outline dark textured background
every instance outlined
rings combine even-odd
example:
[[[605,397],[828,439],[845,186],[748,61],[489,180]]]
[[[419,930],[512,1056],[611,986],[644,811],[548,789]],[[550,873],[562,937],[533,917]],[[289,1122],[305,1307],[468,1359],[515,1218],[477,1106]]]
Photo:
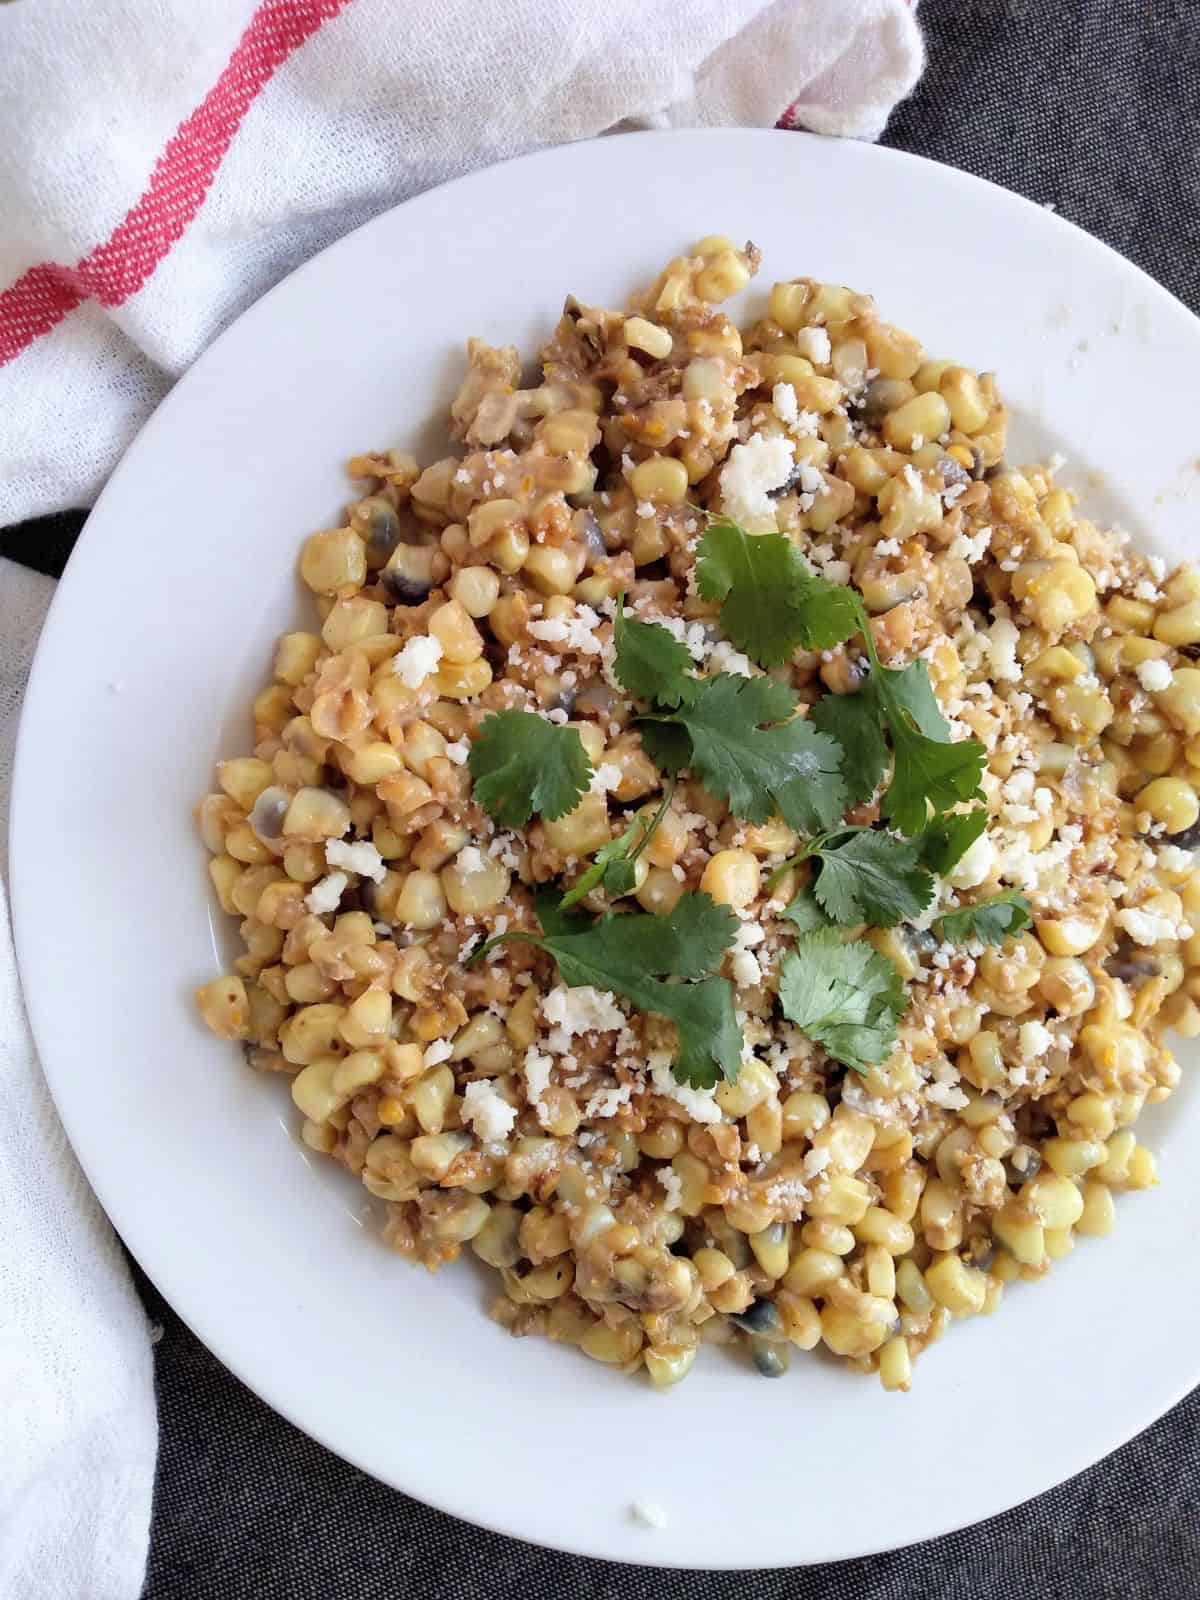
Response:
[[[894,1554],[825,1567],[743,1575],[656,1573],[559,1556],[471,1528],[384,1488],[314,1444],[267,1409],[199,1344],[139,1275],[149,1314],[165,1327],[158,1354],[161,1449],[146,1600],[566,1600],[865,1600],[1181,1600],[1200,1595],[1200,1391],[1128,1446],[1060,1489],[972,1530]],[[931,53],[919,92],[894,115],[883,142],[967,169],[1046,204],[1119,249],[1200,312],[1200,0],[926,0],[919,11]],[[0,553],[58,574],[84,518],[74,512],[0,532]],[[403,1396],[378,1401],[387,1426],[404,1427]],[[908,1446],[899,1402],[897,1471]],[[1036,1406],[1036,1351],[1030,1351],[1030,1404]],[[1167,1307],[1130,1307],[1133,1315],[1168,1315]],[[947,219],[947,260],[953,271],[953,219]]]

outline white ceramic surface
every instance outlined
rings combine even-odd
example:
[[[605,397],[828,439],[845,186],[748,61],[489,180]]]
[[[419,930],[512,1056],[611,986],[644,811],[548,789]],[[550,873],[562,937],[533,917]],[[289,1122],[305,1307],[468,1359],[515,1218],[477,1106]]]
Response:
[[[132,447],[92,515],[53,604],[27,697],[15,784],[12,876],[20,958],[34,1031],[70,1138],[113,1221],[161,1291],[218,1356],[281,1413],[378,1478],[490,1528],[588,1554],[641,1562],[716,1567],[803,1563],[877,1551],[954,1529],[1004,1509],[1084,1468],[1163,1412],[1198,1379],[1200,1128],[1191,1084],[1154,1115],[1163,1185],[1120,1200],[1116,1236],[1082,1243],[1041,1285],[1008,1292],[999,1315],[958,1326],[920,1362],[908,1397],[798,1354],[785,1381],[767,1382],[719,1352],[708,1352],[681,1388],[660,1396],[556,1345],[511,1339],[484,1317],[484,1279],[465,1265],[431,1277],[390,1255],[366,1225],[361,1187],[297,1145],[285,1084],[255,1075],[194,1019],[190,990],[218,969],[216,923],[190,815],[218,754],[246,746],[245,706],[267,670],[274,634],[301,614],[293,569],[302,538],[331,519],[346,495],[339,464],[366,446],[435,447],[469,332],[532,350],[551,329],[565,293],[612,305],[693,239],[715,230],[753,239],[765,250],[759,297],[774,278],[805,274],[866,288],[932,351],[996,370],[1018,415],[1018,450],[1062,451],[1093,513],[1115,518],[1169,558],[1200,550],[1195,390],[1200,324],[1148,278],[1056,216],[963,174],[884,149],[775,132],[700,132],[617,137],[535,156],[429,193],[372,222],[298,271],[239,320],[176,387]],[[661,1532],[632,1525],[629,1505],[657,1501],[670,1518]]]

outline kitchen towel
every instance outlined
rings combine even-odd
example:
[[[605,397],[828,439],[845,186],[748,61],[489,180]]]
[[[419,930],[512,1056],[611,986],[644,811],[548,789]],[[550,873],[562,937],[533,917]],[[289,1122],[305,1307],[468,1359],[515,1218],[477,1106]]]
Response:
[[[131,1600],[139,1591],[147,1544],[157,1435],[149,1324],[132,1287],[118,1242],[78,1167],[45,1087],[24,1016],[8,924],[4,879],[7,806],[17,717],[33,648],[54,585],[48,579],[0,559],[0,1216],[5,1227],[0,1266],[0,1600]],[[70,974],[63,974],[62,1004],[70,1004]],[[80,1071],[97,1071],[97,1062],[80,1062]]]
[[[229,321],[302,260],[368,218],[421,189],[529,149],[631,127],[790,124],[834,134],[875,139],[894,104],[914,86],[922,61],[919,31],[905,0],[501,0],[284,0],[88,0],[12,0],[0,6],[0,526],[49,511],[92,503],[125,446],[170,385]],[[597,228],[619,225],[619,200],[597,197]]]
[[[0,6],[0,524],[93,499],[130,438],[173,381],[226,323],[301,260],[377,212],[427,186],[533,147],[635,127],[775,123],[873,139],[921,70],[920,36],[903,0],[607,0],[504,0],[484,9],[467,0],[172,0],[11,0]],[[50,1102],[24,1019],[8,930],[0,850],[0,1211],[7,1223],[0,1263],[0,1600],[135,1600],[144,1568],[156,1449],[149,1332],[110,1229],[76,1165]],[[0,561],[0,841],[4,833],[15,717],[50,585]],[[619,226],[619,214],[598,198],[597,227]]]

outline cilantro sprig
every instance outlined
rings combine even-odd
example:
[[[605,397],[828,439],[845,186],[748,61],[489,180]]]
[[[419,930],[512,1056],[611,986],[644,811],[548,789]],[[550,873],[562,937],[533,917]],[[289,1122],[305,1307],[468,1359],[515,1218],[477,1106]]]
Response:
[[[721,617],[724,633],[762,666],[782,665],[798,647],[813,650],[829,649],[847,638],[860,627],[854,591],[828,582],[815,574],[789,540],[780,534],[749,535],[729,517],[713,518],[697,549],[696,578],[699,594],[706,600],[723,602]]]
[[[921,915],[933,901],[936,887],[934,879],[921,863],[918,843],[864,827],[845,835],[820,837],[810,842],[805,854],[820,863],[813,890],[818,904],[836,924],[849,925],[865,923],[879,927],[891,927]]]
[[[934,923],[935,930],[944,941],[950,943],[963,943],[974,939],[988,945],[1002,944],[1004,939],[1029,927],[1031,920],[1031,908],[1027,899],[1017,891],[1006,891],[973,904],[947,912]]]
[[[825,696],[813,709],[810,720],[817,729],[836,739],[844,752],[843,771],[848,805],[873,796],[887,772],[886,730],[892,749],[892,774],[882,799],[883,815],[905,834],[915,834],[925,823],[930,802],[936,814],[951,810],[960,802],[978,797],[986,752],[977,740],[952,741],[921,660],[897,670],[881,666],[865,606],[854,589],[830,582],[812,571],[788,540],[779,534],[748,535],[727,517],[712,521],[698,548],[697,583],[702,597],[722,601],[721,625],[734,641],[762,665],[782,664],[799,648],[823,650],[861,633],[872,670],[855,695]]]
[[[676,787],[672,778],[665,787],[663,797],[653,817],[648,819],[638,815],[625,831],[598,850],[591,865],[562,897],[561,906],[565,909],[575,905],[600,884],[612,899],[628,894],[636,885],[636,862],[651,841],[669,807]]]
[[[502,942],[529,942],[553,957],[563,982],[570,987],[591,986],[620,994],[640,1010],[673,1021],[679,1037],[674,1076],[694,1087],[713,1087],[719,1080],[736,1081],[744,1042],[735,1014],[733,985],[726,979],[711,975],[734,939],[739,924],[734,913],[701,892],[685,893],[667,917],[640,913],[611,915],[595,920],[565,910],[555,892],[542,890],[535,900],[541,935],[517,929],[489,940],[468,958],[469,966]]]
[[[769,678],[724,674],[690,683],[676,711],[647,713],[640,721],[644,747],[659,767],[674,774],[688,767],[712,795],[726,803],[733,814],[753,823],[764,822],[777,811],[796,830],[809,833],[830,828],[844,812],[846,790],[840,774],[841,751],[836,741],[813,728],[807,720],[794,716],[800,702],[795,692]]]
[[[631,696],[669,707],[676,707],[692,682],[693,661],[687,648],[660,624],[643,622],[625,615],[622,595],[618,598],[614,626],[614,641],[616,648],[614,671],[619,683]]]
[[[825,929],[802,934],[784,958],[780,972],[779,998],[785,1015],[808,1037],[821,1044],[832,1058],[862,1073],[887,1058],[897,1043],[896,1024],[909,1005],[904,986],[894,965],[866,943],[843,944],[837,930]]]
[[[592,764],[577,731],[552,724],[535,712],[508,710],[489,715],[483,721],[471,747],[468,762],[477,801],[506,828],[520,828],[535,812],[552,821],[572,811],[588,788],[593,774]]]
[[[652,706],[638,718],[644,748],[660,769],[674,776],[688,768],[712,795],[724,801],[735,815],[751,822],[763,822],[777,811],[793,826],[807,833],[832,827],[845,809],[845,789],[840,777],[841,752],[836,743],[796,716],[800,700],[795,692],[769,678],[722,674],[702,680],[688,675],[689,654],[662,625],[629,620],[619,607],[614,632],[616,644],[614,671],[619,683]]]

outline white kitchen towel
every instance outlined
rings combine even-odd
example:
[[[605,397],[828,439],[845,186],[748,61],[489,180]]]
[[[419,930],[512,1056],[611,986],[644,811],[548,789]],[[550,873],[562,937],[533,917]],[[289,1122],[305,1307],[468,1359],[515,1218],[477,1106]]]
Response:
[[[0,6],[0,527],[37,513],[91,504],[127,443],[171,384],[222,327],[301,260],[374,214],[432,184],[525,150],[627,127],[776,124],[864,138],[877,138],[892,107],[915,84],[922,60],[919,31],[904,0],[457,0],[100,0],[13,0]],[[619,226],[619,198],[597,196],[597,227]]]
[[[440,180],[533,147],[630,127],[733,124],[803,126],[830,133],[874,138],[921,70],[920,37],[904,0],[500,0],[210,0],[12,0],[0,4],[0,524],[92,500],[129,439],[172,382],[229,320],[305,257],[385,207]],[[3,885],[7,803],[17,710],[51,584],[0,560],[0,1215],[6,1221],[0,1275],[0,1600],[135,1600],[145,1565],[156,1438],[148,1330],[116,1242],[67,1145],[34,1053],[17,986]],[[597,227],[620,226],[612,197],[597,197]]]
[[[38,1065],[23,1011],[10,937],[4,879],[0,869],[0,1209],[4,1232],[0,1267],[0,1600],[130,1600],[139,1592],[146,1556],[156,1440],[150,1332],[115,1237],[70,1151]],[[5,864],[6,815],[17,717],[30,661],[53,586],[46,578],[0,559],[0,868]],[[69,975],[64,973],[62,1003],[71,1004]]]

